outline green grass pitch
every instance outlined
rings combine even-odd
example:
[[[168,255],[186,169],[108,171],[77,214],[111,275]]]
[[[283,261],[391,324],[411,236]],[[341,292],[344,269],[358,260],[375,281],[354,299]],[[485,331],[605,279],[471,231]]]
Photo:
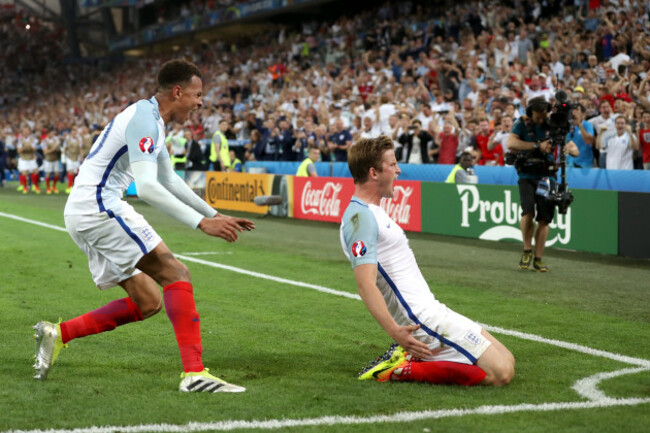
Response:
[[[338,226],[334,224],[253,216],[258,228],[232,244],[192,231],[138,200],[130,200],[157,230],[174,253],[183,256],[192,274],[198,311],[201,315],[205,364],[217,375],[249,389],[242,395],[188,395],[177,392],[181,364],[172,329],[165,314],[106,333],[74,341],[61,354],[45,383],[33,380],[31,326],[39,320],[67,320],[126,294],[119,288],[101,292],[93,286],[85,256],[62,229],[65,196],[22,195],[9,187],[0,190],[0,373],[0,432],[14,431],[160,432],[165,431],[259,431],[275,428],[294,432],[374,432],[383,431],[436,432],[641,432],[650,431],[650,262],[548,249],[546,260],[552,272],[542,274],[517,269],[520,245],[409,233],[410,242],[422,271],[436,297],[451,308],[483,324],[593,349],[593,353],[493,331],[518,359],[514,381],[505,388],[433,386],[423,384],[359,382],[355,373],[392,343],[359,300],[263,277],[271,276],[356,294],[353,274],[339,244]],[[595,378],[593,389],[601,394],[589,400],[572,388],[584,378]],[[254,276],[210,266],[199,260],[263,274]],[[594,376],[630,368],[628,375]],[[55,227],[39,226],[7,216],[42,222]]]

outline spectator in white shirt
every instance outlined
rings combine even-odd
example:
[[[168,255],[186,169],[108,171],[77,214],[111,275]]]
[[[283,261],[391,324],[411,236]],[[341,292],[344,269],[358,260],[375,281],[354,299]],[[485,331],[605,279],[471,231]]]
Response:
[[[636,135],[632,133],[631,127],[624,116],[618,116],[615,121],[616,134],[604,137],[599,135],[597,142],[598,148],[607,150],[606,163],[607,169],[630,170],[634,169],[633,158],[633,152],[639,149],[639,144]]]

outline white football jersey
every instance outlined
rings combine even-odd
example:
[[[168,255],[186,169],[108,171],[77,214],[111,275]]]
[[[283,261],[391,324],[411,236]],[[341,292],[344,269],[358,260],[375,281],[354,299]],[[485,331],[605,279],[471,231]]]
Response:
[[[387,303],[389,310],[398,324],[403,325],[414,323],[409,318],[409,313],[417,315],[437,302],[420,271],[403,229],[380,207],[372,204],[367,204],[354,196],[343,216],[340,231],[341,244],[345,253],[353,267],[365,263],[377,264],[378,270],[377,285]]]
[[[491,343],[481,334],[481,326],[448,308],[435,299],[418,267],[404,231],[381,207],[365,203],[357,197],[353,197],[343,216],[340,231],[341,245],[353,268],[363,264],[372,264],[377,266],[377,286],[382,294],[391,315],[397,324],[401,326],[417,324],[421,327],[413,333],[414,338],[427,344],[436,354],[424,360],[431,361],[438,360],[474,364]]]
[[[163,159],[170,160],[165,144],[165,124],[159,113],[158,103],[155,97],[148,100],[141,100],[129,106],[115,117],[104,129],[93,145],[88,155],[80,167],[79,172],[65,208],[64,215],[86,215],[105,211],[119,213],[123,203],[122,196],[134,179],[130,164],[136,161],[157,161]]]

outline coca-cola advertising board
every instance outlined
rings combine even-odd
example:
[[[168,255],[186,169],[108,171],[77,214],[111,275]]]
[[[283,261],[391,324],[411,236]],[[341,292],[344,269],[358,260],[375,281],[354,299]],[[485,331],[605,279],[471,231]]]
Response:
[[[354,193],[354,184],[352,178],[306,177],[294,177],[294,217],[296,218],[340,223],[342,216]],[[405,231],[421,231],[421,191],[420,182],[412,181],[395,181],[394,186],[394,199],[382,199],[380,205]]]
[[[334,222],[340,223],[343,213],[347,207],[354,192],[354,184],[352,178],[307,177],[303,177],[295,176],[294,181],[294,218]]]
[[[388,214],[403,230],[421,232],[421,183],[418,181],[395,181],[392,199],[383,198],[379,204]]]

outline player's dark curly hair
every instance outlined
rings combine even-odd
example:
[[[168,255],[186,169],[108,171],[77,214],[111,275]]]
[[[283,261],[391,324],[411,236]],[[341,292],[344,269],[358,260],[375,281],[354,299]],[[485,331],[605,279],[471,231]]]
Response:
[[[355,184],[367,182],[370,168],[373,167],[380,172],[382,171],[382,161],[384,152],[394,148],[393,141],[388,137],[384,135],[370,139],[359,139],[348,151],[348,165]]]
[[[181,85],[188,84],[191,80],[193,76],[202,77],[201,71],[199,69],[195,64],[185,60],[170,60],[162,65],[158,73],[157,81],[160,89],[168,89],[176,85]]]

